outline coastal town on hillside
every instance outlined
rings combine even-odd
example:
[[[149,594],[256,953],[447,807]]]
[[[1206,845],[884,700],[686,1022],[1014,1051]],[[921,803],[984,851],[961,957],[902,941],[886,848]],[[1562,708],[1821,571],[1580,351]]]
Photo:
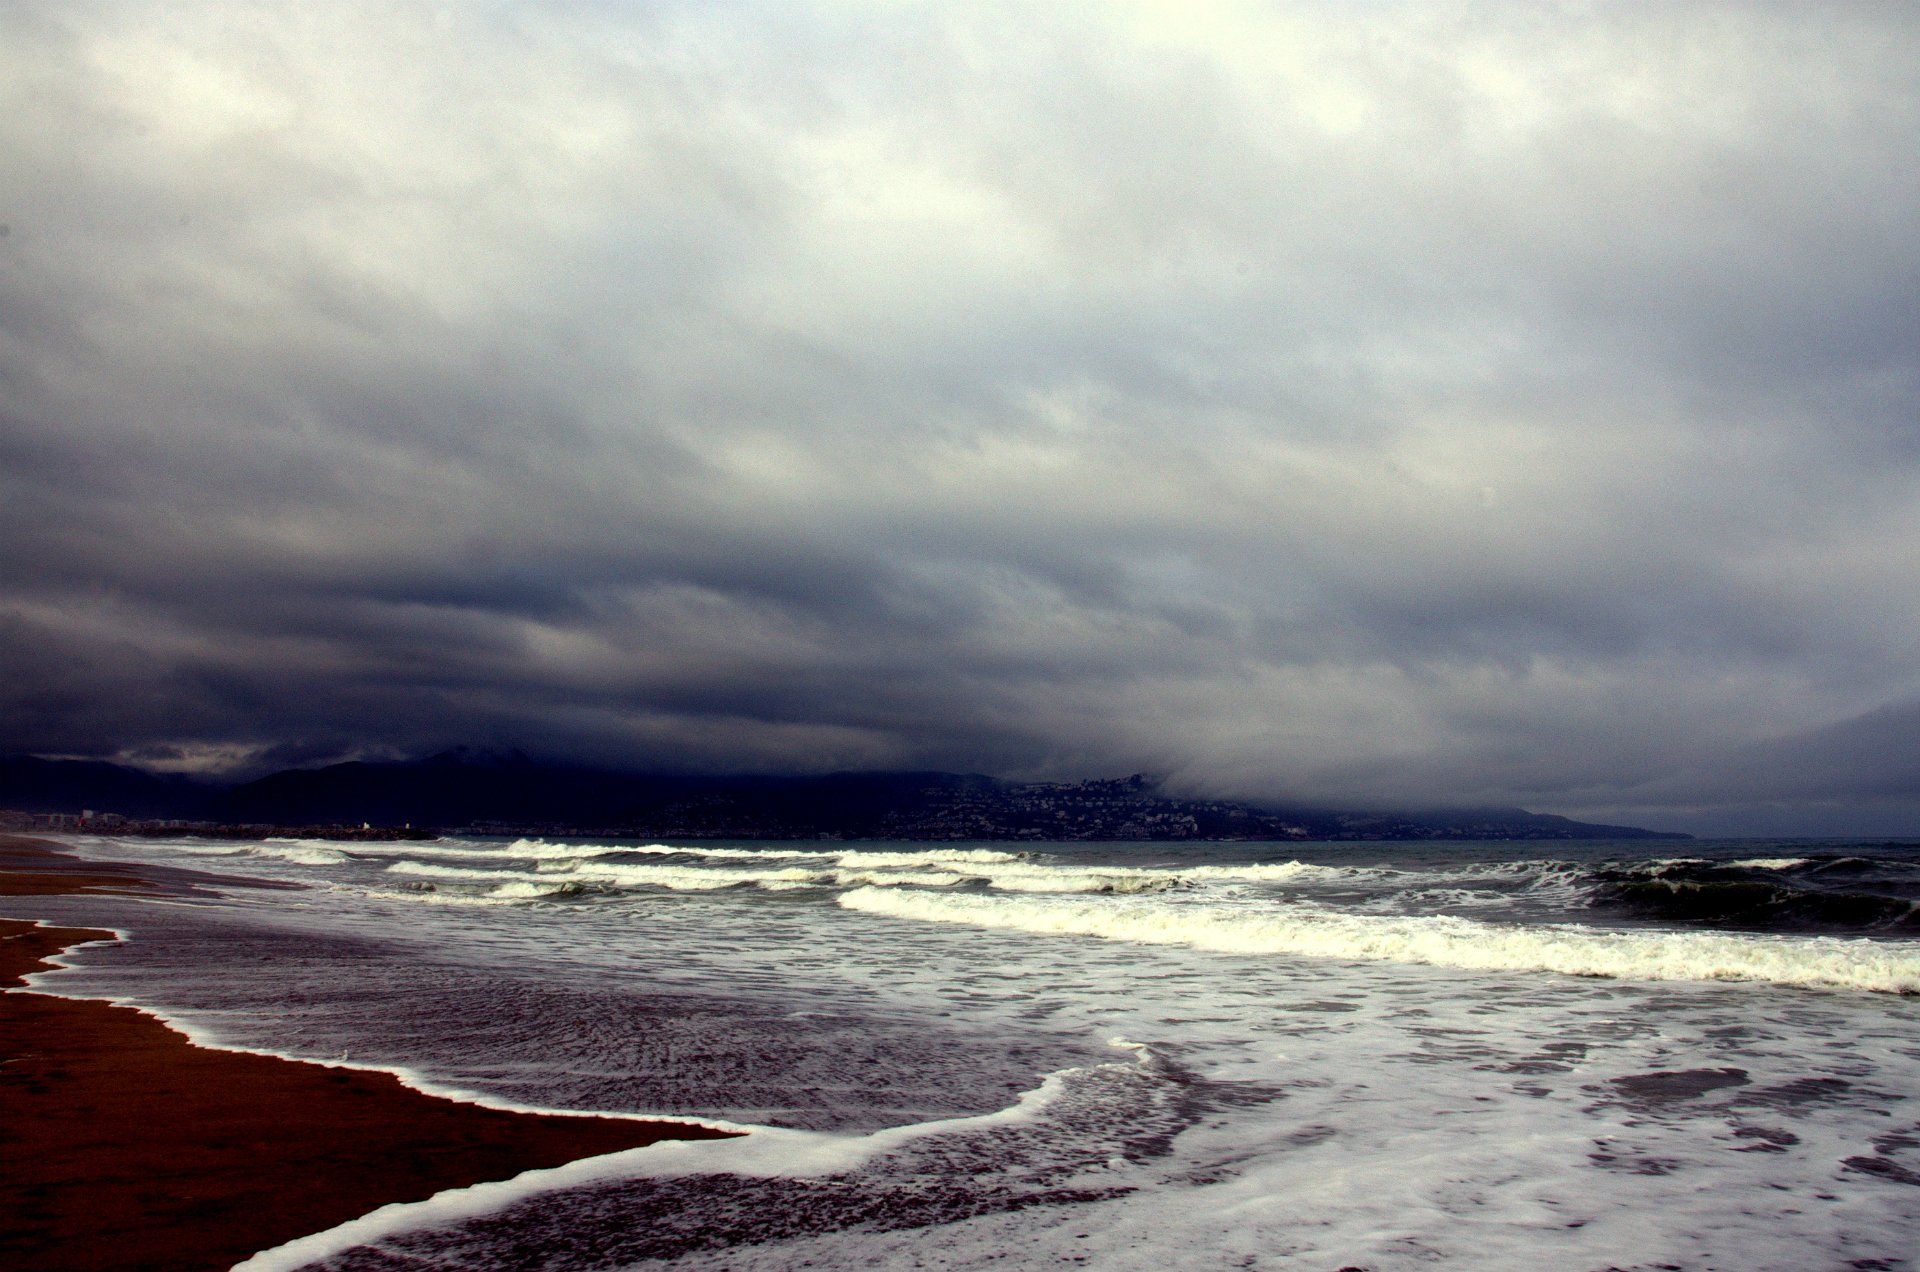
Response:
[[[277,836],[373,841],[429,838],[436,834],[493,836],[590,834],[649,839],[996,841],[1280,841],[1581,839],[1646,836],[1635,828],[1598,826],[1516,810],[1416,813],[1356,811],[1271,811],[1238,802],[1165,796],[1145,777],[1018,783],[935,774],[894,778],[841,799],[833,789],[736,783],[690,785],[619,814],[583,819],[473,815],[427,822],[275,815],[246,818],[140,818],[103,810],[0,810],[0,828],[153,837],[188,835],[243,840]]]

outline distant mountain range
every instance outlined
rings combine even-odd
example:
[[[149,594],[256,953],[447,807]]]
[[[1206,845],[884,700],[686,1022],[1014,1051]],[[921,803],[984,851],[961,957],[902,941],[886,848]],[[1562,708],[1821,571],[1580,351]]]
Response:
[[[1516,809],[1489,808],[1390,812],[1276,807],[1166,796],[1144,776],[1076,782],[1017,783],[980,775],[927,772],[868,772],[805,776],[694,776],[634,774],[537,762],[519,754],[486,755],[452,751],[415,762],[349,762],[316,769],[293,769],[234,785],[156,774],[108,763],[19,757],[0,760],[0,808],[39,814],[106,814],[131,821],[270,826],[362,825],[508,833],[587,832],[661,838],[991,840],[1400,839],[1518,839],[1687,838],[1630,827],[1599,825]]]

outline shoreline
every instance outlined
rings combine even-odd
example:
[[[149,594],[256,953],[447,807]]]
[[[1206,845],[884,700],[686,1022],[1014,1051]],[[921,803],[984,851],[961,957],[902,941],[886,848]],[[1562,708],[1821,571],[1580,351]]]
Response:
[[[733,1134],[697,1124],[626,1117],[511,1112],[423,1093],[385,1073],[199,1046],[161,1020],[131,1007],[33,992],[24,980],[63,952],[87,941],[120,939],[115,931],[44,924],[31,916],[33,896],[81,893],[163,896],[184,888],[139,867],[84,861],[45,841],[0,834],[0,1072],[0,1242],[13,1272],[224,1269],[267,1249],[338,1226],[386,1205],[670,1139],[721,1138]]]

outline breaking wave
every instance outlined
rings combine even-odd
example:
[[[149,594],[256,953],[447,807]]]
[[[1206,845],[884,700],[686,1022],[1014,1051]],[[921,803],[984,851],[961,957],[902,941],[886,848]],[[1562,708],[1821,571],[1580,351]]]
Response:
[[[1130,894],[1169,891],[1206,883],[1263,883],[1336,879],[1386,872],[1290,863],[1237,866],[1201,866],[1182,870],[1120,866],[1076,868],[1038,864],[1014,854],[985,850],[935,850],[924,852],[769,853],[727,852],[724,857],[736,863],[754,857],[769,864],[757,868],[743,864],[677,864],[610,860],[610,854],[597,851],[584,855],[492,854],[494,858],[530,863],[533,870],[450,864],[442,861],[400,860],[386,867],[388,874],[478,883],[543,885],[523,893],[530,899],[550,895],[556,876],[617,888],[657,887],[680,891],[708,891],[748,885],[781,892],[810,887],[952,887],[966,883],[1000,892],[1048,894]]]
[[[1110,902],[954,895],[862,888],[841,895],[837,903],[851,910],[914,920],[1192,948],[1236,955],[1285,955],[1404,962],[1478,971],[1545,971],[1576,975],[1664,981],[1757,981],[1781,985],[1853,989],[1905,994],[1920,993],[1920,949],[1912,945],[1821,937],[1789,937],[1700,932],[1594,930],[1580,927],[1499,925],[1453,916],[1377,917],[1282,904],[1254,911],[1134,901]]]
[[[1920,933],[1920,885],[1910,875],[1858,858],[1756,858],[1729,862],[1673,861],[1601,869],[1589,876],[1588,904],[1638,917],[1708,926],[1767,931]]]

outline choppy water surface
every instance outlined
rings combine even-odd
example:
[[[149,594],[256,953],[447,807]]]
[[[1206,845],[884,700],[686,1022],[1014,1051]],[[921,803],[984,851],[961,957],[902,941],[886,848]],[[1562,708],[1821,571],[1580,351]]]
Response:
[[[209,1041],[403,1069],[420,1085],[522,1106],[688,1114],[765,1128],[741,1140],[659,1146],[437,1200],[263,1259],[261,1266],[349,1269],[902,1266],[1596,1269],[1909,1269],[1920,1234],[1920,847],[1877,843],[1603,845],[993,845],[651,844],[557,841],[230,845],[97,841],[84,852],[302,882],[306,889],[180,902],[61,898],[70,917],[128,929],[132,943],[84,952],[44,987],[147,1004]]]

